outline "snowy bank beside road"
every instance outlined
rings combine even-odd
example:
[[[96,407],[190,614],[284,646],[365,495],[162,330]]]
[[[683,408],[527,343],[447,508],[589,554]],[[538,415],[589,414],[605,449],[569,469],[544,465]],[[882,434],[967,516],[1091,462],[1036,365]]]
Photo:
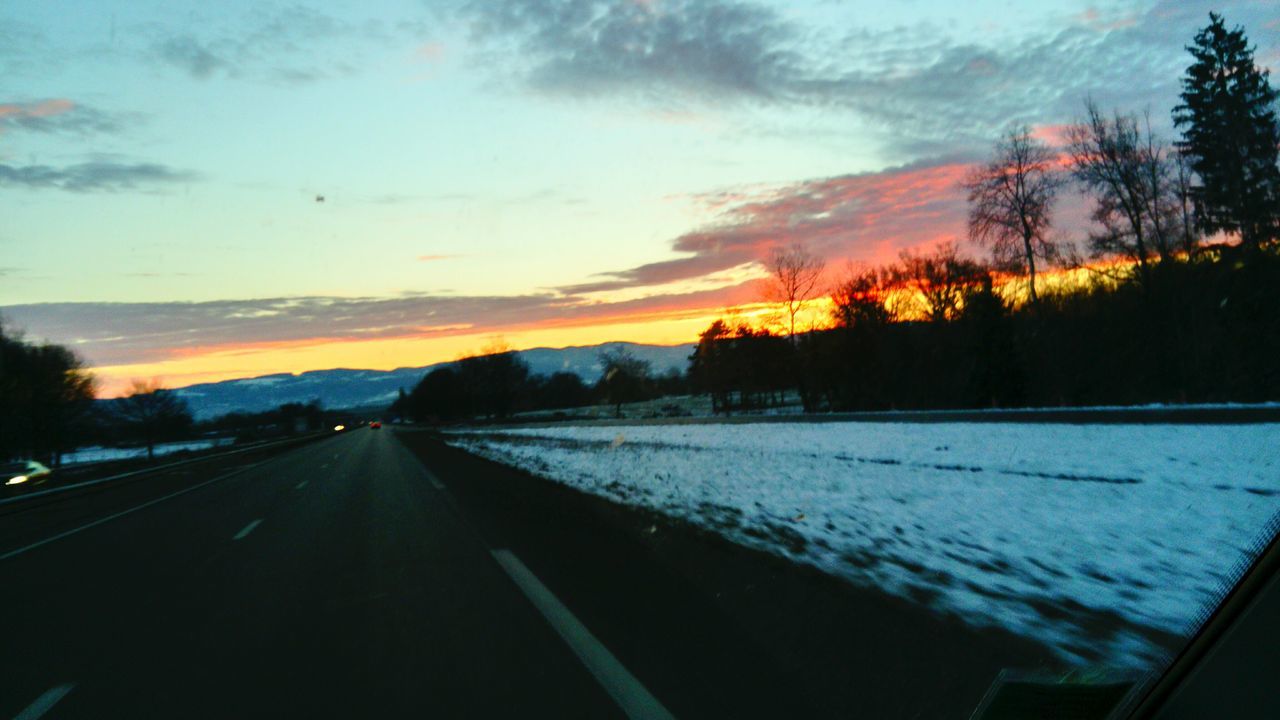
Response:
[[[62,464],[109,461],[145,457],[148,453],[146,447],[112,448],[97,446],[89,446],[62,455]],[[234,438],[217,438],[201,440],[161,443],[154,446],[154,455],[159,456],[186,451],[199,451],[217,447],[229,446],[234,443]]]
[[[735,541],[781,554],[860,584],[870,584],[979,623],[994,624],[1048,643],[1070,660],[1145,666],[1163,654],[1215,596],[1280,506],[1280,425],[1128,425],[844,423],[762,424],[560,427],[459,431],[448,436],[450,444],[610,499],[652,509],[707,527]]]

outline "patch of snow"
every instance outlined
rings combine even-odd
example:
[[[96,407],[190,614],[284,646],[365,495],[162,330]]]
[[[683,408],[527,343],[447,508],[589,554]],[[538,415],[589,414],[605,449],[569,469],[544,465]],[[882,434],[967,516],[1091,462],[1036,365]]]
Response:
[[[645,507],[704,526],[734,541],[795,559],[856,583],[872,585],[979,624],[992,624],[1047,643],[1068,660],[1138,667],[1158,662],[1188,632],[1198,613],[1217,600],[1235,565],[1245,559],[1280,504],[1280,425],[1082,425],[1011,423],[844,423],[834,422],[529,428],[455,431],[448,438],[453,445],[613,500]]]
[[[90,446],[62,455],[62,464],[69,464],[127,459],[147,456],[147,447],[114,448],[98,446]],[[234,442],[234,438],[217,438],[203,440],[157,444],[154,448],[154,455],[160,456],[182,451],[196,451],[229,445]]]
[[[259,387],[269,387],[291,380],[293,378],[276,376],[264,376],[264,377],[241,379],[230,381],[236,386]]]

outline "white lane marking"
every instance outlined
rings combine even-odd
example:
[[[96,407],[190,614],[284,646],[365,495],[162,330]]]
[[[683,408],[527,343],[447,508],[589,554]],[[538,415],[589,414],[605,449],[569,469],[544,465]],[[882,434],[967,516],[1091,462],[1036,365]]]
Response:
[[[617,659],[554,595],[515,555],[503,548],[490,551],[494,558],[568,645],[629,718],[659,719],[674,720],[674,716]]]
[[[429,470],[427,476],[431,485],[437,490],[446,490],[446,486],[433,474]]]
[[[296,490],[300,490],[306,487],[309,481],[305,480],[301,480],[295,487]]]
[[[0,555],[0,561],[8,559],[44,545],[105,523],[159,503],[185,494],[226,479],[254,468],[261,463],[255,463],[201,483],[152,500],[131,508],[115,513],[86,524]]]
[[[261,519],[255,519],[238,532],[232,539],[235,540],[240,540],[247,536],[264,521]]]
[[[40,696],[16,716],[14,720],[36,720],[41,717],[75,687],[75,683],[67,683],[53,687]]]

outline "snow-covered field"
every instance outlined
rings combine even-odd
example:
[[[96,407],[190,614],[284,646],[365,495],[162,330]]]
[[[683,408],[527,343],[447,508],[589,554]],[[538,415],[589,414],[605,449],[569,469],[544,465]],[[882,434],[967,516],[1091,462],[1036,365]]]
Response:
[[[89,446],[63,455],[62,462],[66,464],[126,459],[147,456],[147,447],[114,448],[97,446]],[[159,456],[184,451],[195,451],[233,444],[234,438],[211,439],[157,444],[154,448],[154,455]]]
[[[764,548],[860,584],[870,584],[980,624],[992,624],[1048,642],[1069,661],[1143,667],[1159,659],[1216,596],[1280,508],[1280,425],[1095,425],[980,423],[919,424],[834,422],[530,428],[455,432],[451,444],[589,492],[689,520],[743,544]]]

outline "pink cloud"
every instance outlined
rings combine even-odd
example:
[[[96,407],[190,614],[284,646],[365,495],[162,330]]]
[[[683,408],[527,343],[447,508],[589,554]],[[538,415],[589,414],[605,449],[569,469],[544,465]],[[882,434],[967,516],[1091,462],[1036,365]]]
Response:
[[[1032,130],[1031,134],[1033,138],[1040,141],[1053,148],[1061,148],[1067,146],[1067,134],[1070,124],[1045,124],[1035,126]]]
[[[63,114],[75,110],[75,103],[66,99],[52,99],[33,103],[16,103],[0,104],[0,119],[11,118],[41,118]]]
[[[852,260],[875,263],[889,261],[900,249],[947,240],[959,240],[965,236],[966,200],[961,183],[970,166],[963,162],[917,164],[876,172],[820,179],[764,190],[733,190],[700,196],[697,200],[718,215],[710,226],[675,238],[671,249],[688,256],[609,273],[594,281],[561,289],[567,292],[590,292],[655,285],[696,278],[767,258],[774,248],[800,242],[831,261]]]
[[[1105,16],[1095,8],[1090,7],[1078,16],[1081,23],[1093,30],[1104,32],[1132,27],[1138,23],[1138,16],[1132,13]]]

